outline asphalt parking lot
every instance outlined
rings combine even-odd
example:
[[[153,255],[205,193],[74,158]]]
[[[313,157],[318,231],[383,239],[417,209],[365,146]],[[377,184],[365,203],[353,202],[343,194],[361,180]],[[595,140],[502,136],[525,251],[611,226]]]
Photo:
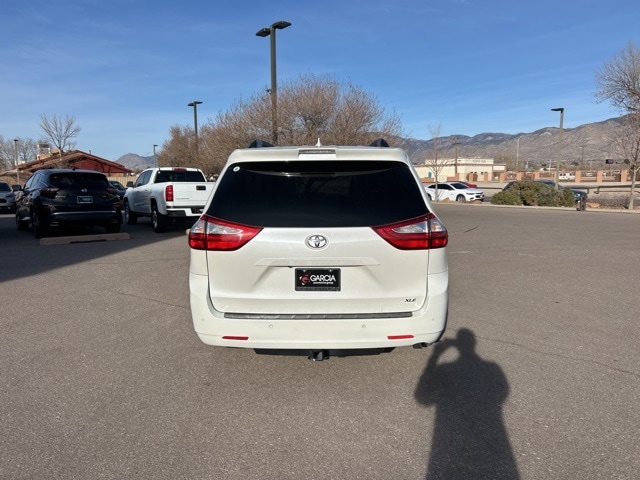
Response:
[[[0,362],[0,479],[123,479],[497,479],[635,479],[640,468],[640,409],[640,334],[637,327],[638,308],[640,216],[564,209],[489,208],[485,205],[441,204],[434,206],[450,232],[448,251],[451,277],[449,324],[442,344],[419,350],[404,348],[380,355],[335,357],[319,363],[297,356],[257,355],[251,351],[213,348],[200,343],[191,326],[188,295],[188,250],[183,227],[158,236],[147,222],[122,228],[128,239],[43,245],[28,232],[16,232],[12,215],[0,215]]]

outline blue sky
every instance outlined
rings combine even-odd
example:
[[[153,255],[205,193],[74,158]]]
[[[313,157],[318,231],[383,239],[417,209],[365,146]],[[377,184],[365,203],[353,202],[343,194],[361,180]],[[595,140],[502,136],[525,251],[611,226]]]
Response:
[[[270,84],[269,39],[254,36],[259,29],[281,19],[293,25],[277,32],[277,80],[293,80],[304,74],[328,75],[355,84],[372,94],[383,107],[400,115],[406,136],[431,139],[430,126],[441,124],[441,135],[461,134],[472,136],[483,132],[526,133],[559,123],[559,115],[550,108],[565,107],[565,129],[619,115],[607,104],[595,103],[595,71],[631,42],[640,48],[640,6],[636,0],[591,1],[445,0],[324,0],[318,3],[301,0],[244,1],[50,0],[5,0],[0,15],[0,53],[3,65],[0,77],[0,134],[5,138],[40,138],[39,115],[74,116],[81,128],[76,147],[114,161],[128,152],[151,156],[154,144],[162,146],[172,125],[193,125],[193,109],[186,104],[196,99],[204,103],[198,107],[199,124],[227,109],[236,101],[265,90]]]

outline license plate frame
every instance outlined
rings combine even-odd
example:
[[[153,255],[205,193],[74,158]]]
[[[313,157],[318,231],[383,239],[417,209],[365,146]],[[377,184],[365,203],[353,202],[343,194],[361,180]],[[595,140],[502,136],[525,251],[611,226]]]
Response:
[[[93,202],[93,197],[91,196],[78,196],[77,199],[77,203],[80,204],[92,204]]]
[[[334,292],[341,291],[341,268],[295,268],[295,290],[300,292],[319,291],[329,291]]]

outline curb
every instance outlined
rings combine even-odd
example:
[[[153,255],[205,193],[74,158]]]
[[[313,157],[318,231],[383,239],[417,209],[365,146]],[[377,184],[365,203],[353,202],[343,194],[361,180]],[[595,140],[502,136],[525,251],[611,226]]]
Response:
[[[128,233],[117,233],[113,234],[105,234],[83,235],[75,236],[53,237],[40,238],[40,245],[55,245],[64,244],[85,243],[105,241],[127,240],[131,238]]]
[[[497,205],[490,202],[467,202],[463,203],[459,202],[446,202],[443,201],[439,202],[431,202],[431,205],[435,207],[446,204],[453,205],[481,206],[499,208],[510,208],[546,210],[565,211],[578,211],[573,207],[559,207],[537,206],[515,205]],[[621,209],[590,208],[588,208],[584,211],[587,212],[609,213],[632,214],[640,214],[640,207],[633,210]]]

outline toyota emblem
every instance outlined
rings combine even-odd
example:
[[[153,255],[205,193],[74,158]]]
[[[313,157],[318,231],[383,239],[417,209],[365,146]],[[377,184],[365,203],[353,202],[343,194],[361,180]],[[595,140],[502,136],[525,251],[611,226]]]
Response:
[[[327,238],[322,235],[312,235],[306,238],[306,245],[310,248],[315,249],[319,249],[323,248],[327,246],[328,242]]]

